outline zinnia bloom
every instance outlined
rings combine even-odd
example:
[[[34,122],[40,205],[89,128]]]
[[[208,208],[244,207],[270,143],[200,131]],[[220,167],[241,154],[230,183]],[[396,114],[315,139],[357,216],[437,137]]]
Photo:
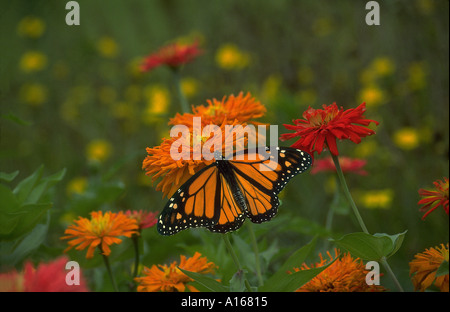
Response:
[[[198,43],[197,41],[189,45],[177,43],[172,43],[162,47],[156,52],[148,56],[144,61],[140,69],[145,72],[149,71],[157,67],[162,65],[166,65],[174,69],[178,67],[191,61],[201,53],[201,51],[198,47]]]
[[[341,106],[340,110],[334,102],[331,106],[323,105],[323,109],[314,109],[310,107],[302,115],[304,119],[298,119],[293,121],[295,125],[284,125],[286,129],[296,131],[293,133],[283,134],[280,139],[283,141],[298,137],[300,138],[291,146],[311,153],[315,152],[319,154],[323,151],[325,143],[333,155],[339,155],[336,142],[336,139],[348,139],[357,144],[361,143],[361,138],[374,134],[376,132],[366,127],[372,122],[378,125],[377,121],[366,119],[363,115],[366,109],[364,102],[356,108],[344,110]]]
[[[156,292],[160,291],[165,292],[184,292],[187,288],[191,291],[198,291],[195,287],[187,284],[193,280],[187,276],[178,269],[178,267],[184,270],[203,274],[214,273],[214,269],[218,267],[213,263],[208,261],[206,257],[201,257],[200,253],[196,252],[193,257],[187,258],[181,254],[179,265],[176,261],[170,264],[170,266],[164,265],[153,265],[150,269],[144,266],[144,276],[135,278],[136,282],[139,284],[137,288],[138,292]]]
[[[176,116],[169,121],[169,125],[185,125],[189,127],[193,127],[193,117],[201,117],[202,127],[211,124],[220,125],[227,120],[229,125],[236,121],[242,124],[247,122],[253,124],[260,124],[252,120],[253,119],[262,117],[266,112],[266,108],[248,92],[244,97],[244,92],[240,92],[238,96],[231,95],[229,96],[224,96],[220,101],[216,99],[207,100],[208,106],[201,105],[193,107],[192,106],[193,114],[186,113],[182,115],[177,113]]]
[[[384,287],[376,285],[368,285],[366,282],[366,276],[369,272],[363,263],[359,258],[353,258],[348,252],[341,257],[337,259],[334,263],[297,290],[297,292],[378,292],[387,290]],[[300,268],[294,268],[295,271],[304,270],[314,268],[318,268],[323,266],[330,262],[339,255],[339,250],[335,249],[335,258],[328,251],[327,254],[330,259],[324,259],[320,253],[320,262],[313,264],[310,266],[304,263]]]
[[[339,158],[339,163],[341,168],[343,172],[352,172],[361,175],[367,175],[367,171],[362,168],[366,165],[367,161],[362,159],[351,159],[353,158],[343,156]],[[316,160],[311,170],[311,174],[315,174],[319,172],[336,172],[336,168],[333,161],[331,157],[327,157],[327,158]]]
[[[63,239],[71,239],[68,242],[69,247],[65,251],[65,252],[76,246],[75,250],[82,250],[88,247],[86,258],[93,258],[95,247],[99,247],[103,255],[108,256],[111,252],[110,245],[122,243],[122,240],[118,237],[123,236],[130,237],[134,234],[138,234],[138,225],[136,220],[128,217],[122,212],[115,213],[98,211],[99,212],[91,212],[91,220],[81,217],[77,220],[74,221],[77,225],[70,225],[65,231],[66,236],[60,238]]]
[[[154,226],[157,222],[157,212],[152,212],[140,210],[139,211],[133,210],[134,211],[128,210],[125,213],[125,215],[132,219],[135,219],[138,225],[139,229],[140,230],[148,228]]]
[[[204,158],[203,148],[205,143],[211,146],[210,152],[214,152],[213,148],[216,143],[222,147],[222,155],[226,150],[226,146],[234,146],[235,150],[242,149],[245,145],[247,141],[243,134],[234,136],[230,134],[233,127],[226,127],[228,122],[224,121],[220,128],[222,134],[220,138],[215,136],[214,133],[206,135],[195,133],[192,128],[189,133],[180,135],[181,136],[168,139],[164,139],[161,145],[151,148],[147,148],[148,156],[144,159],[142,167],[146,171],[146,175],[151,176],[153,182],[162,177],[155,190],[161,190],[165,196],[169,197],[185,182],[194,174],[203,168],[213,163],[214,159],[208,160]],[[172,147],[175,142],[182,150],[182,154],[185,150],[187,154],[180,159],[174,159]],[[194,159],[194,153],[199,147],[197,144],[200,144],[200,148],[202,152],[200,159]],[[241,133],[238,129],[237,134]]]
[[[424,291],[433,284],[443,292],[449,292],[449,274],[436,276],[436,273],[438,269],[444,261],[449,262],[449,246],[448,242],[446,248],[443,243],[437,247],[427,249],[422,253],[416,254],[413,260],[409,263],[410,269],[410,275],[412,275],[412,281],[416,290]]]
[[[84,292],[88,291],[84,278],[80,271],[80,285],[68,285],[66,282],[66,276],[68,272],[65,268],[65,266],[69,259],[63,256],[48,263],[40,263],[36,269],[30,261],[26,262],[23,271],[19,273],[15,270],[6,273],[0,274],[0,291],[15,292]]]
[[[434,182],[435,190],[431,190],[419,189],[419,195],[423,198],[417,203],[420,205],[424,204],[425,205],[419,209],[423,212],[426,211],[426,212],[421,219],[425,219],[429,214],[440,206],[442,206],[447,215],[449,214],[449,179],[446,177],[444,177],[444,181],[438,180]]]

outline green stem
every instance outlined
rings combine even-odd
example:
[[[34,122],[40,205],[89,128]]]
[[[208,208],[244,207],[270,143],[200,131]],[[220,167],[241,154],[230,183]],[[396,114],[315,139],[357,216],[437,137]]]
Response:
[[[334,155],[330,152],[332,156],[333,161],[335,165],[340,182],[340,183],[349,202],[362,229],[365,233],[370,234],[365,224],[351,195],[341,168],[340,166],[338,157]],[[382,264],[396,285],[400,292],[404,292],[402,287],[388,263],[386,258],[384,256],[381,260]]]
[[[185,96],[182,90],[181,81],[181,72],[179,68],[174,68],[173,70],[174,76],[175,86],[177,90],[178,98],[180,103],[181,109],[183,113],[188,113],[190,112],[189,107],[189,105]]]
[[[108,256],[104,255],[102,251],[101,251],[104,261],[106,268],[112,284],[113,288],[115,292],[118,292],[118,289],[112,273],[111,268],[109,262]]]
[[[395,284],[399,290],[400,292],[404,292],[404,290],[399,282],[396,277],[390,266],[387,261],[386,257],[383,257],[381,260],[381,262],[383,266],[386,270],[393,280]]]
[[[225,243],[225,245],[233,260],[238,270],[238,272],[242,272],[242,268],[240,264],[239,260],[236,254],[233,249],[229,239],[228,234],[223,234],[222,236]],[[246,278],[244,276],[244,282],[246,287],[249,292],[252,292],[251,286],[250,285]]]
[[[332,156],[333,161],[335,165],[337,173],[339,179],[345,195],[351,206],[359,224],[364,232],[368,234],[369,234],[369,232],[364,222],[354,201],[347,185],[346,181],[339,163],[338,157],[330,152]]]
[[[258,281],[258,285],[261,286],[263,285],[263,281],[262,277],[261,270],[260,260],[258,247],[256,237],[253,230],[252,223],[248,222],[247,222],[250,235],[251,242],[252,244],[252,248],[255,255],[255,259],[256,273]]]
[[[133,279],[138,276],[137,275],[139,266],[139,257],[140,259],[139,250],[139,238],[137,235],[133,235],[132,238],[135,254],[135,260],[133,274]]]
[[[332,229],[332,225],[335,211],[337,204],[338,206],[340,195],[340,191],[338,187],[336,186],[333,197],[333,200],[331,205],[329,208],[326,218],[325,229],[329,232],[327,233],[331,233]],[[329,246],[330,242],[331,241],[327,240],[324,245],[324,249],[328,250]]]
[[[326,217],[326,222],[325,227],[327,231],[331,232],[332,228],[332,224],[335,210],[337,205],[338,205],[340,196],[340,192],[338,187],[336,187],[335,190],[333,198],[333,201],[330,207]]]

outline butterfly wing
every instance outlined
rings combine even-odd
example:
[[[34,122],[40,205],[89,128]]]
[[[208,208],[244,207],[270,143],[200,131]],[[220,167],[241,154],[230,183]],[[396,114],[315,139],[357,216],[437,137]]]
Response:
[[[283,189],[290,179],[296,175],[306,170],[311,166],[312,160],[309,154],[300,150],[288,147],[275,148],[276,155],[272,155],[269,149],[266,150],[267,155],[262,159],[257,155],[257,151],[250,150],[246,151],[244,160],[229,161],[235,175],[238,184],[247,203],[247,215],[253,223],[261,223],[270,220],[277,212],[279,204],[278,195]]]
[[[249,150],[244,150],[244,160],[221,160],[232,169],[233,179],[227,178],[219,172],[216,162],[202,169],[181,186],[169,200],[159,217],[157,228],[158,232],[163,235],[172,235],[184,229],[198,227],[205,227],[214,232],[224,233],[238,229],[244,221],[245,217],[249,217],[252,222],[259,223],[270,220],[277,212],[279,201],[277,196],[292,177],[308,169],[311,164],[311,157],[305,152],[291,148],[276,148],[275,155],[271,155],[267,148],[267,154],[262,159],[257,151]],[[242,196],[245,205],[237,203],[236,198]],[[238,186],[240,191],[236,192]]]
[[[157,225],[158,232],[163,235],[172,235],[184,229],[203,226],[204,227],[213,226],[219,220],[221,203],[221,180],[217,167],[214,163],[201,170],[185,182],[173,195],[169,200],[160,215]]]
[[[235,230],[240,228],[245,219],[246,213],[244,209],[237,204],[236,200],[235,200],[233,191],[231,187],[223,175],[220,175],[221,184],[219,185],[220,189],[220,197],[221,201],[220,206],[220,216],[216,224],[207,228],[213,232],[224,233]]]

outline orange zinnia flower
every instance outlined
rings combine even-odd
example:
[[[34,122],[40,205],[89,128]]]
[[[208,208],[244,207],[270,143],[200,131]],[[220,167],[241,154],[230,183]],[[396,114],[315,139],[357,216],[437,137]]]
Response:
[[[134,234],[138,234],[138,225],[136,220],[127,217],[123,212],[115,213],[98,211],[99,212],[91,212],[91,220],[81,217],[77,220],[74,221],[77,225],[70,225],[65,231],[66,236],[60,238],[63,239],[71,239],[68,243],[69,247],[65,251],[65,252],[76,246],[75,250],[82,250],[88,247],[86,258],[92,258],[94,251],[97,246],[99,247],[103,255],[108,256],[111,252],[109,246],[113,244],[118,244],[123,241],[118,237],[123,236],[130,237]]]
[[[207,100],[208,106],[201,105],[193,107],[193,114],[186,113],[182,115],[177,113],[176,116],[169,121],[169,125],[185,125],[192,128],[193,124],[193,117],[201,117],[202,127],[210,124],[221,125],[227,119],[228,124],[232,124],[236,121],[241,124],[247,122],[253,124],[260,124],[251,119],[263,117],[267,109],[249,93],[244,96],[243,92],[240,92],[238,96],[231,95],[227,97],[225,95],[220,102],[218,99]]]
[[[353,158],[343,156],[339,158],[339,163],[341,168],[343,172],[352,172],[361,175],[367,175],[367,172],[362,168],[366,165],[367,161],[360,159],[351,159]],[[325,171],[332,172],[336,172],[336,168],[333,161],[331,157],[327,157],[327,158],[316,160],[311,170],[311,174],[316,174],[316,173]]]
[[[192,44],[188,45],[184,44],[176,43],[169,44],[160,48],[158,51],[148,56],[144,61],[140,69],[145,72],[149,71],[157,67],[162,65],[166,65],[174,69],[178,67],[191,61],[201,53],[201,51],[198,47],[198,43],[197,41]]]
[[[419,195],[423,197],[418,203],[419,205],[426,204],[420,208],[420,211],[428,211],[423,215],[422,219],[425,219],[429,214],[440,206],[442,206],[447,215],[449,214],[449,179],[444,176],[444,181],[438,180],[432,183],[435,185],[435,190],[432,191],[423,189],[419,189]]]
[[[354,258],[348,253],[346,253],[327,268],[297,290],[297,292],[378,292],[387,290],[384,287],[375,285],[367,285],[366,280],[366,276],[369,271],[365,269],[363,262],[358,258]],[[304,263],[301,268],[294,268],[295,271],[306,270],[308,269],[321,267],[332,261],[339,255],[339,250],[335,249],[335,255],[334,259],[328,251],[327,254],[330,260],[324,259],[320,253],[320,262],[309,266]]]
[[[239,129],[235,132],[242,135],[231,136],[232,128],[226,127],[228,122],[224,121],[220,128],[222,134],[221,137],[215,137],[213,133],[205,135],[196,133],[191,129],[188,135],[183,134],[176,138],[164,139],[161,145],[153,148],[147,148],[148,156],[144,159],[142,167],[146,171],[146,175],[152,176],[152,181],[155,181],[162,176],[162,180],[157,185],[156,190],[161,190],[167,197],[171,195],[185,182],[193,175],[204,167],[213,163],[216,159],[205,159],[204,154],[202,150],[205,144],[211,144],[210,152],[214,154],[214,143],[220,144],[222,148],[222,156],[226,151],[226,146],[231,146],[236,150],[240,150],[245,146],[247,139]],[[175,143],[188,153],[180,159],[174,159],[172,146]],[[194,159],[194,151],[202,151],[200,159]]]
[[[178,267],[184,270],[204,274],[213,273],[215,268],[218,267],[213,263],[208,261],[206,257],[201,257],[200,253],[196,252],[193,257],[187,258],[181,254],[179,265],[176,261],[170,264],[170,266],[164,265],[153,265],[150,269],[144,266],[144,276],[135,278],[136,282],[139,284],[137,288],[138,292],[156,292],[160,291],[165,292],[183,292],[187,288],[191,291],[198,291],[195,287],[186,284],[193,280],[187,276],[178,269]]]
[[[449,292],[449,274],[437,276],[436,275],[438,269],[444,261],[449,262],[449,246],[448,242],[446,247],[442,244],[438,247],[426,249],[423,253],[416,254],[413,260],[409,263],[410,269],[410,275],[412,275],[412,281],[416,290],[424,291],[433,284],[443,292]]]
[[[280,139],[283,141],[297,137],[300,138],[291,146],[293,147],[307,151],[311,154],[316,151],[319,155],[323,151],[326,144],[334,156],[339,154],[337,147],[336,139],[348,139],[357,144],[361,143],[361,138],[374,134],[376,132],[366,127],[372,122],[378,125],[377,121],[364,118],[363,114],[366,110],[364,102],[356,108],[344,110],[341,106],[340,110],[334,102],[331,106],[323,105],[323,109],[314,109],[310,107],[302,115],[304,119],[298,119],[293,121],[295,125],[284,125],[286,129],[293,130],[296,132],[281,135]]]

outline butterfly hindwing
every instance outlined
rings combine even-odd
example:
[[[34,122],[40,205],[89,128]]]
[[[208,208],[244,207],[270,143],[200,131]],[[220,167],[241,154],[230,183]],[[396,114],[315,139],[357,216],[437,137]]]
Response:
[[[208,229],[213,232],[224,233],[235,230],[240,228],[245,219],[245,213],[235,200],[233,192],[226,180],[223,176],[221,176],[220,191],[221,204],[220,205],[220,216],[218,222],[212,226],[209,226]]]

